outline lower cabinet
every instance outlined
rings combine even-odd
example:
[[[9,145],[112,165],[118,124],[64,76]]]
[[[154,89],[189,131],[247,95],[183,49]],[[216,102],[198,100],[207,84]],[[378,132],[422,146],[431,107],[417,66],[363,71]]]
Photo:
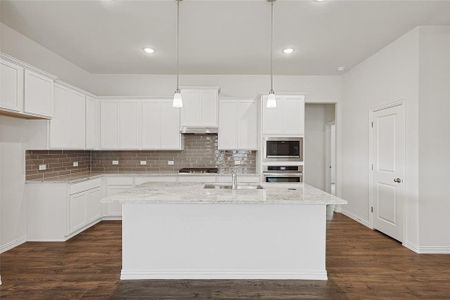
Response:
[[[134,187],[134,177],[106,177],[106,195],[108,196],[120,193],[125,191]],[[122,216],[122,204],[116,202],[106,204],[106,208],[104,214],[106,218],[117,218]]]
[[[102,218],[102,203],[100,202],[103,196],[102,183],[102,179],[93,179],[74,184],[68,183],[51,183],[39,182],[26,184],[25,191],[25,195],[28,209],[27,214],[28,218],[27,231],[29,241],[65,241],[81,231],[93,225]]]

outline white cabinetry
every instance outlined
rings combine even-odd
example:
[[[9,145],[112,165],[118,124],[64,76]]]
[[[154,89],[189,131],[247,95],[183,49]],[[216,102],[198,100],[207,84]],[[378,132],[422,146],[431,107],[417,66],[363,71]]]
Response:
[[[305,105],[304,96],[281,96],[277,96],[277,108],[266,108],[267,96],[263,96],[262,107],[262,131],[263,135],[273,135],[296,136],[304,135],[304,103]]]
[[[257,150],[257,104],[255,100],[236,100],[220,100],[219,109],[219,121],[218,144],[219,150]]]
[[[101,149],[117,149],[119,146],[118,121],[118,103],[111,101],[102,101],[101,104]]]
[[[106,177],[106,192],[107,196],[117,194],[125,191],[133,187],[134,187],[134,177]],[[109,218],[116,218],[122,216],[122,207],[121,203],[117,202],[108,203],[106,209],[105,216]]]
[[[57,149],[85,149],[85,129],[86,123],[85,100],[85,95],[62,85],[56,84],[54,92],[54,111],[53,116],[50,122],[50,148]]]
[[[100,144],[100,103],[95,99],[91,97],[87,96],[86,99],[86,149],[92,149],[94,150],[99,148]]]
[[[101,102],[101,149],[139,149],[139,127],[140,103],[137,101],[129,101],[125,100],[121,101],[110,101],[106,100]]]
[[[28,241],[65,241],[81,231],[91,226],[101,219],[102,215],[101,197],[103,197],[102,186],[102,179],[98,178],[76,183],[30,183],[25,186],[25,197],[27,201]]]
[[[143,101],[142,106],[142,127],[141,131],[142,137],[142,149],[151,150],[182,150],[182,138],[180,132],[180,110],[176,108],[172,107],[172,100],[165,99],[163,100],[153,100]]]
[[[139,149],[139,127],[140,103],[137,101],[124,101],[118,103],[118,130],[119,138],[118,136],[119,146],[120,149]]]
[[[24,101],[24,112],[33,115],[51,118],[53,111],[53,90],[54,84],[52,79],[42,74],[26,69],[25,74]]]
[[[2,59],[0,59],[0,109],[4,109],[13,111],[17,112],[21,112],[23,108],[23,84],[24,74],[23,76],[24,69],[17,65]]]
[[[183,107],[181,110],[181,126],[191,126],[218,127],[218,88],[202,88],[196,89],[192,89],[182,89],[181,91],[183,102]]]

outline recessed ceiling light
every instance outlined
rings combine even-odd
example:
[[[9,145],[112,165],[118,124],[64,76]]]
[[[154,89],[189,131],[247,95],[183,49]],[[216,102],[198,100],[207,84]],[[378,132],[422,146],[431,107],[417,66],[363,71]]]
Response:
[[[346,66],[339,66],[338,68],[337,66],[337,71],[342,72],[343,70],[344,72],[346,68],[344,67]]]
[[[324,2],[326,0],[315,0],[315,2]]]
[[[281,51],[285,54],[292,54],[295,50],[292,48],[286,48]]]
[[[149,47],[145,47],[144,49],[143,47],[143,51],[147,54],[152,54],[156,51],[154,49]]]

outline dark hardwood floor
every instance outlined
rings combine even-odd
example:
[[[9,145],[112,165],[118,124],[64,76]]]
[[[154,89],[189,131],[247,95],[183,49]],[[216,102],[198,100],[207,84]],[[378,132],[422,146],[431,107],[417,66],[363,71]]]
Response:
[[[334,219],[328,224],[327,257],[328,281],[275,281],[263,280],[259,281],[219,280],[190,281],[186,280],[175,281],[155,280],[133,281],[118,281],[121,265],[121,223],[112,221],[102,222],[65,243],[27,243],[0,255],[0,272],[4,284],[0,288],[0,297],[6,299],[416,299],[450,299],[450,255],[418,255],[403,247],[397,242],[377,232],[372,231],[342,215],[336,214]]]

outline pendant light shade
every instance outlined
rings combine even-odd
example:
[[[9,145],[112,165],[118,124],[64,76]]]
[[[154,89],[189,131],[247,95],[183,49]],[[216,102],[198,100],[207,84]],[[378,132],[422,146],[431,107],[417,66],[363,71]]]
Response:
[[[266,107],[269,108],[276,108],[277,106],[277,102],[275,93],[273,87],[273,43],[274,21],[274,2],[277,0],[266,0],[270,3],[271,7],[271,12],[270,27],[271,25],[270,34],[270,84],[271,86],[267,100]]]
[[[181,91],[178,89],[177,89],[174,94],[173,103],[173,107],[178,108],[182,108],[183,106]]]
[[[179,9],[180,1],[183,1],[181,0],[176,0],[177,2],[177,8],[176,39],[176,65],[177,70],[176,81],[176,89],[174,93],[173,102],[173,107],[178,108],[182,108],[183,104],[181,92],[179,88]]]
[[[267,100],[266,107],[269,108],[276,108],[277,106],[277,102],[276,98],[275,93],[272,89],[269,93]]]

